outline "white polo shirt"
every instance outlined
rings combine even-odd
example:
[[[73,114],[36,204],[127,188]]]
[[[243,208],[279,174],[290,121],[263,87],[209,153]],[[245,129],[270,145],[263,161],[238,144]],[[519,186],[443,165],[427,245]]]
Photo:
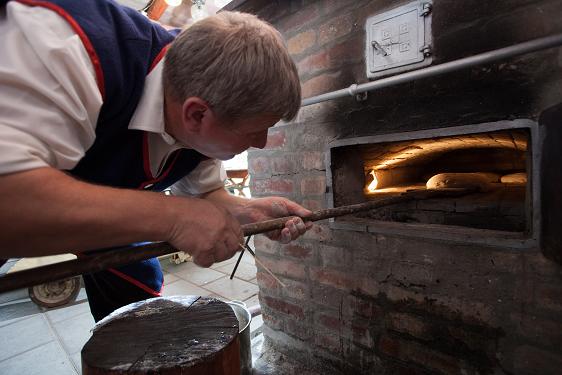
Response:
[[[0,10],[0,100],[0,175],[48,166],[63,170],[73,169],[94,141],[97,119],[103,102],[97,83],[93,65],[79,37],[64,19],[51,10],[41,7],[31,7],[15,2],[9,2],[4,10]],[[162,78],[163,60],[161,60],[147,77],[140,102],[129,124],[130,129],[142,130],[148,133],[150,166],[153,177],[159,175],[170,154],[183,146],[165,131],[164,123]],[[214,158],[202,162],[188,175],[174,185],[171,190],[178,195],[198,195],[221,187],[226,176],[222,163]]]

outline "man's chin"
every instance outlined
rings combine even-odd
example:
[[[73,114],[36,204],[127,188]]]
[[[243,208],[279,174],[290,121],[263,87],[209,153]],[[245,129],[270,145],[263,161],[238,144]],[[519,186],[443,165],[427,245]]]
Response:
[[[235,154],[218,154],[208,153],[204,153],[204,155],[210,158],[217,159],[222,161],[226,161],[231,159],[235,157],[237,155]]]
[[[235,157],[237,155],[235,154],[232,154],[228,155],[224,155],[216,158],[222,161],[226,161],[231,159]]]

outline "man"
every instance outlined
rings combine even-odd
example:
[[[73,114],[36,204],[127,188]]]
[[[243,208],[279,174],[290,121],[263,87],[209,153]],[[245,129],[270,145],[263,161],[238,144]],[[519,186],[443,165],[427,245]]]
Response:
[[[59,0],[47,1],[21,0],[0,2],[0,149],[0,221],[2,225],[0,258],[38,256],[108,247],[143,241],[166,241],[192,255],[195,263],[204,267],[233,257],[243,237],[240,224],[289,215],[307,216],[310,212],[291,201],[277,197],[248,200],[230,195],[223,188],[224,173],[219,160],[225,160],[251,147],[264,148],[267,130],[282,118],[292,119],[300,106],[300,87],[295,65],[289,56],[277,31],[252,15],[225,12],[197,23],[176,37],[133,10],[110,1],[92,0],[85,1]],[[151,260],[83,276],[94,319],[99,320],[120,306],[160,294],[163,276],[158,261]],[[304,233],[310,227],[297,218],[269,237],[286,243]],[[157,193],[170,186],[175,197]]]

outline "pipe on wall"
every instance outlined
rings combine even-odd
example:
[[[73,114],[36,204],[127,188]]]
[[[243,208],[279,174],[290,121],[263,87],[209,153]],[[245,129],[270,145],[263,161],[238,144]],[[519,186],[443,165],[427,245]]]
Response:
[[[562,45],[562,33],[536,39],[499,49],[437,65],[381,79],[363,84],[353,84],[347,88],[338,90],[307,98],[302,101],[301,106],[306,106],[330,100],[349,96],[353,96],[383,88],[424,78],[431,77],[463,69],[493,62],[504,59],[534,52],[555,47]]]

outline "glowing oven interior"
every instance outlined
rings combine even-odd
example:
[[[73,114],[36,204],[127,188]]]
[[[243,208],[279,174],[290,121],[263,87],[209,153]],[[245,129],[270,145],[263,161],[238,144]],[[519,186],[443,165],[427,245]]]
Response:
[[[445,225],[513,232],[525,232],[529,230],[530,201],[529,197],[530,163],[530,130],[523,128],[471,134],[375,143],[359,143],[331,149],[331,182],[333,205],[338,206],[391,196],[414,190],[468,187],[479,191],[462,196],[416,201],[398,204],[340,219],[349,222],[372,221]]]

